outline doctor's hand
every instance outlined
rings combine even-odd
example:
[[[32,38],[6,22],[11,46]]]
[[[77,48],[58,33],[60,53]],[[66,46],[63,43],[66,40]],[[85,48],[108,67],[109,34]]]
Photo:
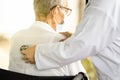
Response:
[[[33,45],[33,46],[32,46],[25,45],[21,46],[20,50],[23,55],[23,60],[27,63],[35,64],[35,58],[34,60],[35,51],[35,47],[37,46]]]
[[[61,32],[59,33],[65,36],[65,38],[60,40],[59,42],[60,42],[64,41],[70,37],[71,37],[72,33],[68,32]]]

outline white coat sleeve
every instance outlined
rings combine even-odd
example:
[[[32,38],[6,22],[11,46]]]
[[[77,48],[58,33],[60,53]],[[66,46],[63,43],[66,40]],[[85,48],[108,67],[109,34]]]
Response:
[[[115,30],[114,25],[110,17],[105,13],[101,11],[96,9],[95,11],[87,12],[86,12],[83,20],[77,28],[75,33],[74,33],[72,37],[67,40],[63,42],[59,42],[47,44],[41,44],[37,45],[35,53],[35,57],[36,65],[39,70],[42,70],[47,69],[60,67],[78,60],[85,58],[89,56],[91,56],[95,55],[106,48],[113,40],[113,38]]]

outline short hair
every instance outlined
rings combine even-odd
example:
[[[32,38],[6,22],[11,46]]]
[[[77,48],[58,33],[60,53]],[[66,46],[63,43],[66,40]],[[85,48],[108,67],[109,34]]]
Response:
[[[69,3],[67,1],[69,0],[34,0],[34,10],[36,15],[41,15],[41,14],[45,16],[47,16],[49,13],[51,8],[57,5],[64,6],[65,6]]]

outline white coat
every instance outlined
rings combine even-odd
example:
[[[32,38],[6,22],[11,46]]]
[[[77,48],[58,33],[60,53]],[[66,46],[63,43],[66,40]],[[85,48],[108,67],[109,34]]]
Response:
[[[53,69],[39,70],[36,68],[35,64],[29,64],[24,62],[26,61],[22,60],[23,55],[22,57],[22,54],[20,52],[20,47],[23,45],[30,45],[44,43],[49,43],[54,42],[54,43],[62,39],[64,39],[64,36],[60,34],[59,34],[52,29],[48,24],[42,22],[36,21],[30,28],[23,30],[20,31],[15,34],[14,35],[11,40],[11,46],[10,55],[9,70],[17,72],[31,75],[44,76],[58,76],[73,75],[78,74],[80,72],[85,72],[85,71],[81,63],[79,62],[81,61],[77,61],[71,64],[69,64],[65,66],[61,67],[57,69]],[[46,55],[47,58],[48,56],[48,60],[50,55]],[[45,49],[47,50],[46,47]]]
[[[82,21],[77,27],[76,31],[71,38],[70,38],[64,42],[59,43],[41,44],[37,45],[35,53],[35,60],[37,64],[36,64],[39,69],[40,70],[50,68],[54,68],[66,65],[66,64],[71,63],[78,60],[91,56],[92,58],[93,63],[98,74],[98,76],[99,80],[120,80],[120,0],[90,0],[90,2],[88,6],[85,10],[84,16]],[[43,55],[50,55],[49,58]]]

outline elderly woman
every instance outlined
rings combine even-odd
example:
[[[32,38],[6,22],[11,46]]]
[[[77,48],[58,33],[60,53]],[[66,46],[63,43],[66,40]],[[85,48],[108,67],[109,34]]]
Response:
[[[73,63],[63,66],[60,67],[55,69],[49,69],[39,70],[37,66],[34,65],[36,64],[42,64],[38,62],[37,62],[34,64],[27,64],[28,61],[24,62],[21,58],[22,56],[24,60],[28,60],[21,55],[23,54],[20,54],[20,46],[25,45],[41,44],[46,43],[54,43],[62,39],[65,39],[66,37],[62,35],[55,32],[57,23],[58,24],[62,24],[65,16],[70,14],[71,10],[71,9],[68,8],[68,4],[67,0],[34,0],[34,8],[35,12],[36,20],[30,28],[23,30],[22,30],[18,32],[12,37],[11,42],[10,59],[9,69],[12,71],[28,74],[32,75],[43,76],[59,76],[70,75],[74,75],[80,72],[85,72],[84,68],[83,67],[80,62],[81,61],[77,61]],[[50,54],[45,56],[49,59]],[[53,64],[49,63],[48,63],[49,67]],[[29,46],[25,46],[23,47],[27,47]],[[56,59],[58,58],[57,56]],[[40,59],[42,59],[41,57]],[[32,63],[34,63],[33,61]],[[42,66],[44,66],[43,64]]]

